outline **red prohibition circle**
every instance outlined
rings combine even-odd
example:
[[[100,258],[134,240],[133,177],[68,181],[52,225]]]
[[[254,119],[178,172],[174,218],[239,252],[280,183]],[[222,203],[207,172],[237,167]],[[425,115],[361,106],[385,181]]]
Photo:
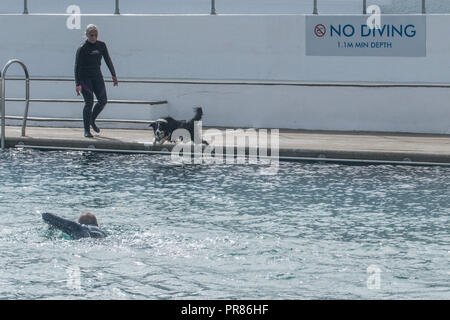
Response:
[[[315,26],[314,31],[314,32],[317,37],[321,37],[325,36],[326,32],[326,28],[323,24],[319,24]]]

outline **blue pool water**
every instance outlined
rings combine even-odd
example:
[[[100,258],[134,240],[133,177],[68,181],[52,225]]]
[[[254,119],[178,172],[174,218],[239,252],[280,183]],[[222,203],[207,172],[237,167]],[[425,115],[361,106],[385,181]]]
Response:
[[[278,174],[273,176],[259,175],[258,165],[174,165],[168,156],[128,155],[57,151],[51,152],[11,149],[0,153],[1,184],[0,189],[0,298],[13,299],[284,299],[450,299],[450,243],[449,228],[450,206],[450,167],[385,166],[349,166],[333,164],[281,163]],[[90,211],[97,215],[100,225],[109,235],[106,239],[67,240],[58,232],[48,230],[38,213],[48,211],[75,220],[82,212]]]

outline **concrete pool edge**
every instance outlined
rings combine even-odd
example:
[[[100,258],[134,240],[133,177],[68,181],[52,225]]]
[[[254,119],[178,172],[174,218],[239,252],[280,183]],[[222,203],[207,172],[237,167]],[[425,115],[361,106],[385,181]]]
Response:
[[[325,133],[286,130],[280,131],[278,158],[282,161],[319,161],[380,164],[390,163],[395,164],[450,165],[450,135],[424,135],[364,133],[333,132]],[[96,135],[94,139],[88,139],[81,136],[81,128],[42,128],[32,127],[28,128],[28,136],[20,136],[20,127],[8,127],[5,141],[7,148],[21,147],[54,150],[80,150],[110,152],[159,154],[169,154],[175,144],[151,145],[152,137],[148,130],[104,129],[100,135]],[[245,154],[249,155],[249,148],[245,147]]]

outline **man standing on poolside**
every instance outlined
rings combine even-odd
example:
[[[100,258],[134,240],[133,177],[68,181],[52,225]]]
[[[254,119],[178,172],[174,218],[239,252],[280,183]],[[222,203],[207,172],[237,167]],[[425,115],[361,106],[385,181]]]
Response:
[[[107,97],[105,83],[100,69],[102,56],[103,57],[111,73],[114,85],[117,86],[118,82],[113,64],[110,57],[105,43],[97,40],[98,36],[98,30],[95,25],[89,24],[86,29],[86,33],[87,39],[85,43],[80,46],[76,53],[75,70],[76,91],[78,96],[82,93],[85,103],[83,111],[84,131],[84,136],[89,138],[93,137],[90,131],[90,125],[95,132],[99,133],[100,129],[96,126],[95,121],[98,116],[104,108],[107,102]],[[92,110],[94,93],[98,101]]]

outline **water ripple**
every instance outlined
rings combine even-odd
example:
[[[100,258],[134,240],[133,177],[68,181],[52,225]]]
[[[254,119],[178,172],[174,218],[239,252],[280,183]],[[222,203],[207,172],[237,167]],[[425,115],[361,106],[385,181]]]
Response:
[[[0,264],[4,267],[0,276],[0,298],[19,299],[78,299],[83,298],[116,299],[395,299],[450,298],[449,266],[450,168],[399,166],[350,166],[331,164],[281,163],[277,176],[261,176],[256,165],[172,165],[169,157],[159,156],[109,154],[78,152],[47,152],[11,149],[0,154],[0,168],[2,175],[0,206],[2,221],[0,232]],[[65,240],[58,231],[49,231],[39,215],[46,210],[74,220],[83,212],[90,211],[97,215],[100,225],[110,236],[104,240],[86,239],[75,241]],[[381,271],[381,287],[376,291],[367,288],[368,266],[376,266]]]

